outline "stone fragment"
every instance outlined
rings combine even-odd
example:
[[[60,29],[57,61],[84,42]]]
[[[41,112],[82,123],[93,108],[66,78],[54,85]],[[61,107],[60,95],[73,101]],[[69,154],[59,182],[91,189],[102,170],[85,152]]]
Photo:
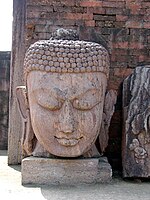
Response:
[[[122,153],[123,159],[123,176],[126,177],[150,177],[150,65],[145,66],[137,67],[133,73],[133,74],[126,78],[123,85],[123,114],[124,118],[123,139],[123,143],[122,147],[123,147]]]

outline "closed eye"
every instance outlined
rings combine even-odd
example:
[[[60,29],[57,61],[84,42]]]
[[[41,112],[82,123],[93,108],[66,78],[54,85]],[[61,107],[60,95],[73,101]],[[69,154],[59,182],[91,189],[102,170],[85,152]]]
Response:
[[[48,95],[44,96],[45,95],[38,97],[37,103],[42,107],[51,111],[61,110],[60,109],[62,108],[63,102],[60,100],[59,100],[52,96]]]
[[[63,99],[58,97],[57,95],[52,93],[53,92],[49,90],[44,88],[45,89],[41,88],[40,89],[36,89],[32,91],[31,95],[33,96],[34,102],[35,100],[37,104],[43,108],[48,110],[53,111],[59,110],[61,109],[64,102],[64,100]]]
[[[90,90],[89,90],[85,93],[74,99],[72,102],[73,107],[79,110],[90,110],[102,101],[102,93],[101,95],[100,90],[96,89],[92,89]]]

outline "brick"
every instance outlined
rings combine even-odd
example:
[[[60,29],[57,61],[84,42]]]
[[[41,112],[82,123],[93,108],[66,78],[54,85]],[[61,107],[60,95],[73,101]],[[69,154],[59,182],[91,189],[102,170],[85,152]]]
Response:
[[[126,28],[142,28],[143,26],[143,22],[141,21],[129,20],[131,21],[127,21],[126,24]]]
[[[112,55],[115,55],[113,54],[118,55],[118,54],[121,55],[127,55],[128,53],[128,49],[113,49],[112,51]]]
[[[116,60],[116,55],[112,54],[111,57],[111,62],[115,62]]]
[[[139,14],[144,15],[145,15],[145,14],[148,9],[143,9],[142,7],[139,11]],[[148,13],[149,13],[149,12],[148,11]]]
[[[46,25],[44,24],[48,25],[52,23],[51,22],[54,20],[51,20],[43,18],[28,18],[26,21],[26,27],[28,28],[32,28],[33,27],[34,29],[35,25],[39,24],[40,25]]]
[[[62,19],[64,20],[54,20],[54,23],[53,21],[54,25],[62,26],[64,25],[71,26],[69,25],[74,26],[76,25],[76,20],[66,20]]]
[[[150,2],[142,2],[142,8],[150,8]]]
[[[49,39],[51,37],[51,33],[49,32],[38,32],[40,33],[35,34],[37,33],[33,34],[32,38],[33,36],[32,40],[34,40],[32,43],[38,40],[42,40]]]
[[[125,27],[125,22],[119,21],[121,22],[118,21],[116,22],[114,22],[115,27],[117,28],[121,28]]]
[[[113,14],[117,14],[115,15],[119,14],[122,15],[123,14],[123,10],[120,8],[106,8],[106,14],[110,15]]]
[[[46,16],[45,12],[46,13],[45,11],[39,11],[35,10],[35,11],[31,9],[32,10],[27,10],[27,18],[40,18],[43,12]],[[47,12],[47,13],[51,13],[54,11],[49,10],[51,11]]]
[[[50,25],[53,25],[53,21],[50,22],[52,23],[48,25],[44,24],[46,25],[36,25],[35,28],[35,32],[49,32],[50,30]]]
[[[150,35],[148,36],[147,37],[147,41],[150,45]]]
[[[68,0],[62,0],[60,1],[62,5],[65,5],[65,6],[75,6],[76,5],[76,0],[70,0],[68,1]],[[56,0],[53,0],[53,5],[54,3],[57,2]],[[59,2],[59,1],[58,1]]]
[[[105,9],[101,7],[87,7],[87,13],[101,14],[105,14]]]
[[[117,0],[118,3],[125,3],[125,5],[127,0]],[[116,0],[104,0],[107,2],[116,2]]]
[[[94,20],[105,21],[115,21],[116,20],[116,16],[114,15],[102,15],[94,14]]]
[[[138,61],[140,62],[144,62],[146,60],[146,56],[144,55],[140,55]]]
[[[150,29],[150,22],[144,22],[143,24],[143,28],[148,29]]]
[[[86,8],[80,7],[71,7],[71,11],[74,13],[85,13],[87,11]]]
[[[128,59],[128,55],[121,55],[119,54],[114,56],[114,60],[111,61],[121,62],[119,63],[126,62]]]
[[[112,21],[104,21],[104,26],[107,27],[111,28],[114,27],[114,22]]]
[[[129,44],[128,41],[126,42],[121,42],[113,43],[113,47],[115,48],[128,49]]]
[[[142,53],[141,50],[137,49],[129,49],[129,53],[128,51],[129,56],[134,56],[132,55],[137,56],[138,54],[138,56]]]
[[[31,6],[27,6],[26,11],[27,14],[31,12],[34,14],[34,13],[47,12],[53,12],[53,6],[47,6],[49,5],[45,6],[41,6],[33,5],[29,5]],[[28,16],[27,17],[28,19]]]
[[[40,0],[42,1],[36,0],[27,0],[27,3],[25,4],[30,5],[34,5],[38,6],[43,5],[53,5],[53,1],[51,0]]]
[[[122,83],[123,79],[124,78],[122,78],[111,76],[108,83],[108,89],[111,89],[118,90],[121,83]],[[115,106],[116,106],[116,105],[115,104]],[[110,152],[110,151],[109,150],[109,152]]]
[[[85,8],[81,7],[77,7],[65,6],[54,6],[54,11],[56,12],[60,12],[58,13],[62,12],[60,13],[64,12],[67,13],[65,12],[74,13],[85,13],[86,12]]]
[[[63,6],[58,6],[54,5],[53,8],[54,12],[60,12],[58,13],[67,12],[71,12],[71,10],[72,12],[71,7]]]
[[[93,20],[93,14],[84,14],[82,15],[84,20]]]
[[[125,8],[125,2],[115,1],[112,2],[108,1],[110,2],[103,1],[102,7],[103,5],[103,7],[114,8],[123,8],[121,9]]]
[[[104,22],[102,21],[96,21],[95,24],[96,27],[104,27]]]
[[[128,62],[115,62],[117,61],[113,62],[112,60],[111,64],[111,68],[114,68],[112,69],[117,68],[127,68],[128,66]]]
[[[95,27],[95,21],[93,20],[88,20],[90,21],[85,21],[85,26],[91,27]]]
[[[76,21],[75,25],[78,26],[85,26],[85,21],[81,19],[82,20],[76,20]]]
[[[93,14],[88,14],[74,13],[68,13],[65,17],[65,18],[75,20],[82,20],[80,19],[87,20],[93,20]]]
[[[129,42],[129,48],[132,49],[143,49],[144,47],[144,45],[139,42]]]
[[[130,13],[136,15],[134,14],[139,14],[141,8],[141,4],[137,3],[133,3],[133,2],[127,7],[130,9]]]
[[[104,0],[107,2],[114,2],[116,0]],[[126,2],[126,0],[117,0],[117,2]]]
[[[59,12],[54,12],[53,14],[53,10],[52,7],[48,7],[50,8],[45,10],[43,9],[38,9],[34,10],[36,11],[32,10],[32,6],[31,8],[27,10],[27,19],[32,18],[36,19],[41,18],[45,18],[46,20],[46,18],[50,19],[52,18],[56,18],[56,20],[59,16],[63,17],[62,16],[64,12],[63,13]]]
[[[128,62],[128,66],[129,68],[133,68],[137,67],[138,63],[138,57],[132,56],[131,55],[128,59],[127,64]]]
[[[102,34],[106,35],[110,35],[113,31],[113,28],[105,27],[102,29]]]
[[[129,16],[123,15],[116,15],[116,21],[123,21],[123,22],[128,20]]]
[[[139,42],[139,38],[141,42],[141,38],[143,42],[144,35],[147,33],[143,30],[145,29],[130,29],[130,41],[133,40],[131,41],[136,41]]]
[[[89,0],[91,1],[82,1],[80,2],[80,6],[85,7],[102,7],[102,1],[93,1]]]
[[[54,5],[61,6],[61,5],[74,6],[76,5],[76,0],[68,0],[70,1],[66,0],[60,0],[62,1],[54,0],[39,0],[41,1],[37,0],[27,0],[27,5],[34,5],[38,6],[43,5],[48,5],[46,6],[50,5]]]
[[[143,19],[145,23],[146,22],[150,22],[150,14],[145,14],[147,15],[144,15]]]
[[[125,42],[129,41],[129,30],[124,28],[114,28],[113,35],[113,41],[114,43],[121,42]]]

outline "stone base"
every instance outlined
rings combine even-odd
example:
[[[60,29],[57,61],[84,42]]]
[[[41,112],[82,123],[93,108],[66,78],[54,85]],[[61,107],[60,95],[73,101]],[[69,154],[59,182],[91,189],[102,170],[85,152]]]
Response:
[[[55,159],[43,158],[29,157],[22,160],[22,184],[32,184],[39,185],[43,184],[48,185],[70,185],[87,184],[102,183],[106,183],[110,181],[112,177],[112,170],[110,165],[106,157],[97,158],[83,159]]]

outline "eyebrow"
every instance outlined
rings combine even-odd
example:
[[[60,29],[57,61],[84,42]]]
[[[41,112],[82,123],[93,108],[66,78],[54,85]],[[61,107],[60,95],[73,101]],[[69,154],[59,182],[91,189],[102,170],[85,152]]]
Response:
[[[63,101],[65,101],[65,98],[64,98],[59,95],[57,95],[59,94],[54,92],[51,90],[42,88],[40,89],[36,89],[31,92],[31,95],[35,95],[39,93],[40,91],[44,93],[50,93],[50,95],[51,95],[57,99]],[[80,97],[85,95],[87,93],[93,90],[96,90],[96,92],[100,92],[100,90],[96,88],[93,88],[89,89],[86,91],[82,93],[77,95],[78,96],[75,96],[69,100],[72,100],[80,98]]]
[[[49,94],[57,99],[61,100],[65,100],[65,99],[59,96],[59,95],[48,89],[40,88],[41,89],[36,89],[31,91],[31,95],[38,95],[40,91],[41,92],[44,93]]]

